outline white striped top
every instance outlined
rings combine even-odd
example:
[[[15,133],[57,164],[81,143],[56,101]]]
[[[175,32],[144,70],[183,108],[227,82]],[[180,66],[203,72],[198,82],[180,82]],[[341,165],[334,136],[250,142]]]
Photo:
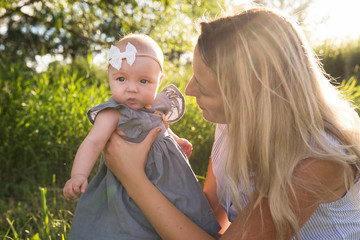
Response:
[[[360,181],[357,180],[354,188],[354,196],[350,190],[340,199],[334,202],[320,204],[314,213],[300,230],[299,234],[301,240],[338,240],[342,239],[347,240],[360,240]],[[215,138],[212,150],[212,161],[213,171],[216,178],[217,188],[217,193],[220,203],[226,211],[230,222],[234,221],[238,214],[231,202],[229,193],[225,187],[223,170],[225,154],[226,138],[226,125],[220,124],[216,125]],[[333,137],[332,141],[336,141]],[[239,187],[241,190],[241,186],[239,183]],[[243,195],[245,200],[245,195]]]

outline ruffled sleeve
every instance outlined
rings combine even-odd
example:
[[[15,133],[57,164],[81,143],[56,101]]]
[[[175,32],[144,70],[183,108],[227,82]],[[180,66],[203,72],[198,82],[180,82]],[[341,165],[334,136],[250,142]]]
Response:
[[[166,87],[159,93],[158,94],[151,107],[155,110],[161,112],[166,115],[165,116],[165,120],[170,123],[178,121],[184,114],[185,110],[185,101],[184,97],[177,87],[175,85],[171,84],[170,85]]]
[[[122,106],[116,102],[113,98],[114,97],[110,97],[110,98],[107,102],[99,104],[95,106],[88,110],[87,115],[88,118],[91,123],[94,124],[96,117],[100,111],[105,110],[103,109],[111,108],[118,109]]]

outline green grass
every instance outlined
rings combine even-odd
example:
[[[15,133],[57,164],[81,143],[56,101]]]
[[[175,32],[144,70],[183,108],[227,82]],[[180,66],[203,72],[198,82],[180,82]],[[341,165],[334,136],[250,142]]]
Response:
[[[51,205],[48,207],[47,188],[39,188],[39,193],[41,201],[41,208],[38,207],[32,208],[28,205],[20,202],[16,203],[8,202],[10,209],[3,213],[3,218],[0,222],[2,226],[2,231],[0,234],[0,239],[67,239],[71,224],[72,215],[72,211],[68,210],[70,208],[74,208],[68,204],[70,203],[63,203],[62,208],[58,208],[59,204],[55,206]]]
[[[32,197],[26,201],[20,201],[16,202],[13,198],[6,201],[0,201],[0,208],[3,213],[0,222],[1,229],[0,234],[0,239],[15,239],[13,240],[27,239],[31,240],[46,239],[52,240],[57,239],[67,239],[71,224],[73,214],[72,213],[75,207],[75,201],[66,201],[62,196],[59,188],[54,187],[55,185],[55,177],[54,175],[52,186],[48,188],[44,187],[39,187],[37,192]]]

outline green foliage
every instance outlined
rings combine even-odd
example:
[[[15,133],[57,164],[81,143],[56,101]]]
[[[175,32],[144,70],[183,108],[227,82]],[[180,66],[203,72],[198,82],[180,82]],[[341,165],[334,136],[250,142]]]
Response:
[[[104,48],[118,40],[120,36],[130,33],[143,33],[149,35],[159,42],[165,51],[165,57],[171,60],[177,59],[192,48],[192,43],[194,35],[193,26],[193,20],[203,15],[205,11],[210,15],[218,13],[221,6],[225,6],[225,0],[202,1],[198,0],[155,0],[151,1],[129,0],[113,0],[109,1],[89,0],[85,1],[73,0],[33,0],[28,1],[14,0],[10,1],[0,1],[0,22],[4,31],[0,31],[0,60],[3,53],[14,58],[22,56],[32,61],[36,55],[54,54],[61,54],[65,58],[82,58],[90,53],[99,52]]]
[[[337,79],[340,84],[343,79],[348,79],[353,76],[360,78],[360,73],[359,69],[360,65],[360,39],[356,39],[358,40],[353,40],[344,42],[338,45],[333,43],[330,41],[325,41],[323,44],[316,47],[315,51],[318,55],[323,65],[325,71],[333,77]]]
[[[352,76],[349,80],[345,81],[345,80],[342,81],[340,86],[339,88],[342,92],[344,94],[345,98],[351,101],[354,106],[356,106],[356,111],[357,109],[358,114],[360,114],[360,90],[359,79],[354,76]]]
[[[89,107],[108,98],[110,93],[108,89],[107,79],[99,79],[89,78],[97,72],[88,67],[88,74],[80,73],[82,69],[69,66],[53,65],[53,71],[46,73],[36,74],[18,63],[12,64],[1,63],[0,68],[1,76],[0,80],[1,102],[0,112],[1,116],[0,125],[2,129],[0,137],[2,144],[0,148],[0,174],[2,178],[0,185],[0,197],[13,197],[22,199],[33,192],[39,185],[47,185],[52,180],[52,174],[56,174],[62,183],[69,174],[73,157],[78,146],[90,128],[90,124],[86,117],[86,112]]]

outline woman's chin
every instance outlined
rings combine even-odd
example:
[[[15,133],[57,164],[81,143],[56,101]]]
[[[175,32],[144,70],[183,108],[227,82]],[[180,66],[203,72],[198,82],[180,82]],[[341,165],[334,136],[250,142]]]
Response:
[[[211,122],[215,123],[217,122],[213,120],[216,120],[214,119],[206,113],[208,112],[204,110],[202,110],[202,115],[205,120]]]
[[[225,124],[226,122],[224,116],[218,115],[212,116],[214,115],[209,115],[207,111],[202,109],[202,115],[203,117],[206,121],[218,124]]]

